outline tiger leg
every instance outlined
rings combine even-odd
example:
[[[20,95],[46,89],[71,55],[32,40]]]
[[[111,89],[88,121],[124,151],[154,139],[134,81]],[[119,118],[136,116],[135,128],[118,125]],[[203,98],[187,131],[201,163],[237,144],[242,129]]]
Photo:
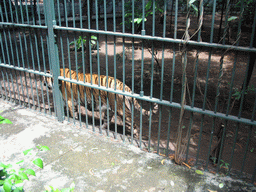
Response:
[[[73,105],[72,100],[68,100],[68,106],[70,114],[71,117],[75,117],[75,119],[78,119],[77,106],[74,101],[74,114],[73,111]]]
[[[114,112],[110,109],[106,110],[105,109],[104,118],[104,122],[102,128],[107,129],[108,125],[110,125],[112,117],[114,116]],[[109,111],[109,124],[108,121],[108,116],[107,111]]]
[[[132,120],[130,116],[129,115],[125,117],[125,123],[126,129],[132,133]],[[138,130],[136,125],[134,121],[133,123],[133,135],[138,138],[139,136],[139,130]]]

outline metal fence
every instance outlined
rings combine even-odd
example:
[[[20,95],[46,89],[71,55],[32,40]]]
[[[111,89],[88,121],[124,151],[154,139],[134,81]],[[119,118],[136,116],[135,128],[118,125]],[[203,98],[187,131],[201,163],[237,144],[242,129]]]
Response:
[[[59,121],[67,120],[97,132],[137,145],[141,148],[174,159],[176,163],[192,165],[207,170],[220,172],[236,176],[255,183],[256,165],[256,121],[256,76],[254,67],[256,51],[255,29],[256,15],[255,2],[206,1],[138,0],[134,1],[122,0],[98,0],[42,1],[0,0],[0,66],[1,70],[0,81],[0,94],[2,98],[41,112],[45,114],[55,115]],[[148,111],[143,113],[142,107],[136,110],[135,100]],[[77,109],[77,121],[74,115]],[[52,90],[49,84],[53,81]],[[62,69],[67,72],[62,74]],[[131,89],[126,89],[125,84]]]

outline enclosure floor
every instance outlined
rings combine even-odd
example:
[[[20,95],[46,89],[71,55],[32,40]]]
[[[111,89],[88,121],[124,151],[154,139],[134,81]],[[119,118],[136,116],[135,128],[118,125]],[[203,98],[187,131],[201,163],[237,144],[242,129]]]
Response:
[[[77,127],[65,122],[61,123],[51,116],[46,116],[38,112],[5,102],[7,101],[0,100],[0,107],[1,111],[0,115],[12,121],[14,124],[2,124],[0,131],[0,161],[4,163],[14,163],[24,159],[23,151],[27,149],[34,148],[39,145],[47,145],[51,150],[47,152],[39,152],[38,156],[43,159],[45,167],[41,170],[37,168],[36,173],[36,178],[31,176],[29,181],[25,181],[24,191],[45,191],[44,186],[52,186],[59,189],[69,187],[73,181],[75,184],[75,191],[179,191],[240,191],[241,188],[245,191],[252,191],[256,189],[239,180],[232,180],[228,177],[222,177],[203,171],[203,175],[195,173],[195,169],[176,165],[170,160],[153,153],[148,153],[128,143],[124,143],[106,136],[93,133],[87,129]],[[224,184],[224,188],[219,188],[220,183]]]

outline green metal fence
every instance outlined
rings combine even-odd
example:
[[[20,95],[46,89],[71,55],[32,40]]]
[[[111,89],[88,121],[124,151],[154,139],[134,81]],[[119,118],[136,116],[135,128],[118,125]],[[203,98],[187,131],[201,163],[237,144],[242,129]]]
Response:
[[[1,97],[39,111],[45,114],[55,115],[59,121],[68,120],[99,133],[137,145],[143,149],[172,158],[178,163],[183,163],[240,177],[255,183],[256,165],[256,121],[256,73],[254,67],[256,51],[255,39],[256,2],[231,1],[211,1],[133,0],[84,0],[56,1],[0,0],[0,66],[1,70],[0,81],[0,93]],[[136,111],[135,100],[127,102],[125,98],[133,98],[138,100],[139,104],[148,111],[148,118],[142,114],[142,108]],[[68,73],[60,74],[61,69],[72,70],[74,76],[70,77]],[[93,79],[100,79],[101,74],[103,84],[93,83]],[[43,80],[51,78],[54,86],[50,89],[49,82]],[[77,109],[77,120],[70,115]],[[124,84],[130,87],[131,91],[127,93]],[[135,127],[136,123],[139,134],[135,135]],[[118,78],[123,84],[116,83]],[[155,115],[156,108],[157,103],[159,107]],[[71,97],[70,110],[68,104]],[[103,111],[107,114],[103,117]],[[108,122],[106,127],[104,122]]]

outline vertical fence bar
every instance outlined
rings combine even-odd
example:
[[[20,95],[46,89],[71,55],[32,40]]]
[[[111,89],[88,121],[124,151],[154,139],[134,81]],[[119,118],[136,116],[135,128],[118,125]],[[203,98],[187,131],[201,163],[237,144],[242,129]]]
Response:
[[[64,0],[64,6],[63,4],[64,8],[64,19],[66,26],[67,27],[68,27],[68,23],[67,12],[67,2],[68,1]]]
[[[125,67],[125,60],[126,56],[125,53],[126,55],[125,48],[125,37],[123,37],[122,40],[122,50],[123,48],[122,62],[123,66],[122,67],[123,70],[122,71],[123,75],[122,73],[123,79],[122,78],[123,85],[123,92],[125,92],[125,70],[126,72]],[[125,33],[125,2],[126,1],[122,0],[122,32]],[[123,122],[123,142],[125,142],[125,97],[123,97],[123,120],[122,118]]]
[[[79,0],[79,9],[80,23],[80,28],[83,28],[82,17],[82,7],[81,6],[82,4],[81,0]]]
[[[116,72],[117,74],[116,65],[116,36],[114,36],[114,88],[116,91]],[[116,5],[115,0],[112,0],[113,8],[113,32],[116,32],[116,7],[115,7]],[[117,140],[117,96],[115,93],[115,109],[114,113],[115,121],[115,137]]]
[[[56,103],[56,108],[57,118],[59,121],[63,121],[64,119],[64,115],[62,105],[62,101],[60,92],[59,88],[58,84],[58,77],[60,73],[59,63],[58,60],[56,50],[57,45],[56,43],[54,31],[54,28],[53,28],[56,23],[56,22],[54,19],[54,9],[53,2],[49,0],[45,0],[46,4],[47,8],[48,7],[47,11],[47,15],[46,20],[47,18],[48,35],[49,41],[50,59],[52,66],[52,71],[54,80],[54,84],[55,86],[53,87],[54,97],[54,103]]]
[[[175,68],[176,54],[176,50],[175,46],[177,45],[173,45],[173,60],[172,65],[171,82],[170,99],[170,103],[174,102],[173,101],[174,85]],[[174,30],[174,39],[177,39],[177,22],[178,18],[177,20],[178,14],[178,0],[176,0],[175,3],[175,13]],[[167,146],[169,147],[170,140],[171,126],[172,110],[171,106],[169,109],[169,117],[168,128],[167,135],[168,133],[167,138]]]
[[[11,88],[10,88],[10,82],[8,77],[7,69],[6,68],[4,70],[5,71],[5,75],[6,75],[6,81],[8,86],[8,93],[9,93],[9,96],[7,97],[7,99],[9,101],[11,100]],[[9,98],[8,98],[9,97]]]
[[[105,35],[105,54],[106,70],[106,86],[108,89],[108,68],[109,70],[108,63],[108,50],[107,39],[107,35]],[[110,124],[109,113],[109,97],[108,97],[109,95],[107,91],[107,99],[106,97],[107,103],[107,110],[105,112],[107,115],[107,136],[109,137]],[[107,31],[107,17],[106,4],[106,0],[104,0],[104,30]],[[104,116],[106,116],[105,114]]]
[[[237,62],[238,52],[236,52],[235,57],[234,63],[233,65],[231,81],[230,86],[228,99],[228,103],[226,111],[226,116],[228,116],[232,109],[231,103],[232,93],[234,82],[236,67]],[[238,28],[236,42],[236,46],[238,46],[240,41],[241,33],[241,28],[242,20],[244,9],[244,3],[245,2],[241,1],[240,13],[239,18]],[[239,127],[240,124],[238,122],[236,125],[235,135],[232,149],[231,153],[230,162],[228,173],[229,176],[230,174],[230,172],[232,168],[232,166],[234,154],[235,149],[236,145],[237,138]]]
[[[74,6],[75,8],[74,1],[75,0],[71,0],[72,4],[72,13],[73,25],[74,29],[76,27],[75,24],[75,13],[74,8],[75,10]]]
[[[4,36],[4,40],[6,49],[5,48],[6,52],[8,63],[5,64],[11,65],[10,57],[9,52],[8,46],[7,41],[8,43],[7,39],[5,29],[3,33]],[[3,54],[4,56],[4,51]]]
[[[61,26],[61,22],[60,9],[60,0],[57,0],[55,1],[57,5],[56,4],[57,10],[57,14],[58,18],[59,26]],[[65,1],[66,0],[64,0],[64,1]],[[57,23],[57,22],[56,21],[56,23]]]
[[[243,157],[242,166],[240,172],[240,176],[242,176],[245,164],[245,163],[247,156],[248,150],[250,139],[252,135],[252,131],[253,127],[251,124],[250,126],[247,138],[246,145]]]
[[[22,39],[20,33],[19,34],[19,40],[20,44],[21,58],[22,65],[24,66],[24,55],[22,43]],[[19,70],[20,81],[22,90],[23,100],[23,105],[25,102],[25,94],[23,84],[22,77],[21,73],[22,74]],[[18,67],[21,67],[20,62],[18,62]]]
[[[39,4],[39,0],[36,1],[37,5],[37,9],[38,23],[40,25],[42,25],[41,16]]]
[[[133,144],[134,134],[133,136],[134,128],[134,100],[132,100],[132,104],[131,115],[131,144]],[[134,92],[134,56],[132,59],[132,95]],[[132,38],[132,55],[134,55],[135,48],[134,47],[134,38]],[[134,9],[134,6],[133,7]]]
[[[78,70],[80,67],[78,65],[78,59],[77,54],[78,56],[78,49],[77,51],[78,46],[81,46],[76,44],[78,44],[77,39],[77,32],[74,33],[75,50],[75,57],[76,71],[77,79],[75,80],[79,81],[80,80],[78,76],[79,76]],[[80,119],[79,120],[80,127],[82,125],[81,122],[81,105],[80,90],[81,89],[77,88],[77,95],[78,111],[77,110],[78,116],[76,118]],[[77,87],[80,85],[76,85]]]
[[[12,101],[16,101],[19,99],[17,98],[16,97],[15,87],[13,79],[12,70],[10,74],[11,79],[11,83],[13,91],[13,94]],[[15,70],[14,69],[14,71],[15,71]],[[11,91],[11,90],[10,89],[10,91]],[[11,101],[11,98],[10,99]]]
[[[85,59],[84,52],[84,43],[82,40],[82,57],[83,73],[83,81],[85,84],[85,74],[86,70],[85,61],[84,57]],[[85,107],[84,105],[85,109],[85,115],[86,121],[85,124],[86,122],[86,127],[88,130],[88,108],[87,104],[86,100],[87,102],[87,97],[88,97],[86,93],[84,95],[85,99],[84,97],[85,105],[84,103]],[[88,70],[87,73],[89,73]]]
[[[197,74],[198,67],[199,61],[199,53],[200,53],[197,49],[196,58],[196,63],[194,69],[194,74],[193,87],[192,98],[191,105],[192,109],[194,107],[195,95],[196,90]],[[201,40],[201,29],[203,22],[203,3],[204,2],[200,1],[200,12],[198,24],[198,36],[197,41],[200,42]],[[189,148],[190,144],[191,130],[193,122],[193,118],[194,114],[192,111],[190,114],[190,119],[188,131],[188,139],[187,146],[186,159],[186,163],[188,160]]]
[[[5,81],[6,83],[4,74],[3,70],[1,70],[2,76],[2,80],[3,78],[2,82],[3,80],[4,90],[5,95],[6,99],[9,99],[8,98],[7,92],[6,85]],[[4,93],[3,96],[4,98]],[[1,86],[2,88],[2,85]],[[9,100],[7,100],[7,101],[8,101]]]
[[[207,100],[206,99],[207,92],[208,86],[209,75],[210,71],[211,57],[212,53],[212,49],[210,49],[209,53],[207,69],[206,75],[206,79],[204,95],[203,104],[203,109],[205,109]],[[211,147],[213,139],[214,130],[215,126],[215,117],[213,120],[213,124],[211,130],[211,135],[210,139],[208,152],[207,156],[206,169],[207,171],[208,167],[210,158]],[[212,19],[211,26],[210,43],[214,42],[213,41],[214,24],[215,20],[216,8],[216,0],[214,0],[213,4]]]

